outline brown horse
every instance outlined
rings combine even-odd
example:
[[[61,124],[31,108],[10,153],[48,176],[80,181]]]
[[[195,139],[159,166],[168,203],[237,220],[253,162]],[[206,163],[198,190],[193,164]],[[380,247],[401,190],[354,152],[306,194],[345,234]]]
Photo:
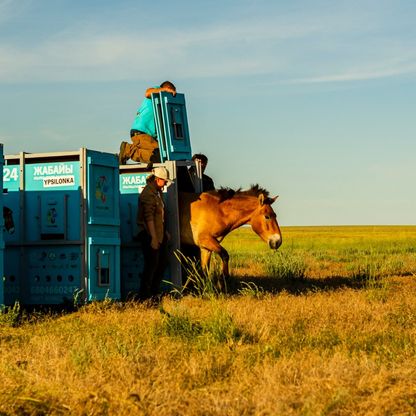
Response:
[[[272,249],[278,249],[282,242],[281,232],[276,219],[276,215],[271,205],[278,197],[270,198],[268,192],[257,185],[253,185],[249,190],[243,191],[239,190],[235,191],[225,188],[200,194],[186,193],[180,193],[179,199],[181,240],[181,244],[195,245],[199,247],[201,252],[201,265],[204,269],[208,268],[212,252],[216,253],[222,258],[222,273],[226,279],[229,275],[229,254],[220,244],[226,235],[235,229],[245,224],[250,224],[254,232],[258,234]],[[221,289],[224,289],[223,282],[218,282]]]

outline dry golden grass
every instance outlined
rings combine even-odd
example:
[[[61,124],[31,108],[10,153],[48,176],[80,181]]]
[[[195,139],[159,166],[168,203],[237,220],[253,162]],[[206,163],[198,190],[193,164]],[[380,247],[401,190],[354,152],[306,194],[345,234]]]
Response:
[[[256,287],[241,294],[236,283],[235,294],[205,299],[187,296],[179,300],[165,298],[160,309],[133,303],[124,304],[94,303],[70,314],[33,316],[14,327],[6,319],[0,320],[0,415],[24,414],[35,415],[247,415],[416,415],[416,281],[408,241],[415,241],[416,226],[402,240],[380,228],[380,236],[370,239],[374,250],[371,260],[377,264],[392,256],[401,256],[403,263],[399,276],[383,273],[355,278],[345,261],[335,271],[330,267],[350,249],[347,240],[364,252],[368,248],[363,231],[363,241],[358,242],[356,229],[321,229],[323,236],[318,238],[315,229],[286,229],[284,237],[294,257],[296,249],[309,253],[311,261],[306,257],[306,277],[293,283],[294,291],[285,279],[261,275],[258,258],[248,274],[244,265],[234,267],[235,275],[259,284],[266,283],[275,289],[264,293]],[[243,230],[228,242],[232,254],[250,263],[245,237],[250,235]],[[252,248],[257,256],[270,256],[261,244]],[[319,264],[332,256],[327,273]],[[359,262],[357,253],[353,252],[352,262]],[[311,270],[320,270],[319,274],[309,274]],[[309,245],[313,236],[314,248]],[[330,241],[325,233],[332,233]],[[264,259],[264,267],[270,267]]]

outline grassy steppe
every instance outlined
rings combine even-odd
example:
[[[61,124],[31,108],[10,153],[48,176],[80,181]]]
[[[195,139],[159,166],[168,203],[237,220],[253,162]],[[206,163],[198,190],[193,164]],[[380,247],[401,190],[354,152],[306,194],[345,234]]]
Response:
[[[0,316],[0,414],[171,415],[414,415],[416,409],[416,227],[283,227],[283,246],[275,254],[248,229],[241,229],[227,237],[224,245],[230,250],[232,279],[229,295],[198,297],[188,295],[178,300],[165,297],[160,308],[151,308],[135,303],[93,303],[69,314],[23,314],[15,308]]]

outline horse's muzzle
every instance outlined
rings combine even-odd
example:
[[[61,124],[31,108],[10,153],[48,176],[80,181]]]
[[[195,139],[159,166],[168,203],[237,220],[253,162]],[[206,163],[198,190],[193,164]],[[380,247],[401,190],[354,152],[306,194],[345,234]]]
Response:
[[[279,248],[282,243],[282,239],[280,234],[275,234],[269,238],[268,243],[270,248],[275,250]]]

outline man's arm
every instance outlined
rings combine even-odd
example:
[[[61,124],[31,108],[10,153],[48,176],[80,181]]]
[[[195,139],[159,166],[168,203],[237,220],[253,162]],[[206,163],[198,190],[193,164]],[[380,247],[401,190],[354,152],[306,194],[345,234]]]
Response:
[[[155,226],[154,221],[153,219],[146,221],[147,228],[151,237],[151,245],[152,249],[157,250],[159,247],[159,243],[157,238]]]
[[[152,93],[158,93],[163,91],[171,93],[174,97],[176,95],[176,91],[175,90],[168,87],[164,87],[162,88],[149,88],[146,90],[145,97],[147,98],[151,98]]]
[[[154,195],[145,188],[140,196],[139,201],[140,206],[143,212],[143,218],[145,225],[145,227],[151,238],[151,247],[156,250],[160,247],[158,242],[154,220],[154,216],[156,208],[156,204]]]

